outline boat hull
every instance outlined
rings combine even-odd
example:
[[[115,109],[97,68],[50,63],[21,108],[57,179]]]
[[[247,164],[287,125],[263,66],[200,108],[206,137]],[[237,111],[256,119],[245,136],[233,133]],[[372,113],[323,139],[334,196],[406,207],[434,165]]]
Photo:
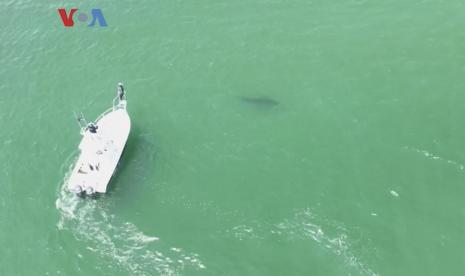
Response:
[[[88,129],[83,130],[83,137],[79,146],[80,154],[68,182],[68,189],[78,194],[84,194],[91,195],[97,193],[105,193],[109,183],[124,150],[129,133],[131,125],[129,116],[125,107],[125,102],[117,107],[99,117],[95,123],[97,127],[95,134]]]

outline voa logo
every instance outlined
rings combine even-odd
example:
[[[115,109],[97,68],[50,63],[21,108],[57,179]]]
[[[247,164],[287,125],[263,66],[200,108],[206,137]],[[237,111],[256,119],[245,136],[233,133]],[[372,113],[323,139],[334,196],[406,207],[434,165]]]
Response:
[[[86,23],[87,25],[89,27],[94,27],[98,21],[99,27],[107,27],[107,24],[101,9],[93,8],[90,13],[90,17],[87,13],[82,12],[78,12],[77,16],[77,20],[83,23]],[[73,15],[79,10],[76,8],[72,8],[68,11],[64,8],[58,8],[58,12],[61,18],[62,22],[65,27],[74,27],[74,22]],[[91,18],[91,23],[87,24],[90,21]]]

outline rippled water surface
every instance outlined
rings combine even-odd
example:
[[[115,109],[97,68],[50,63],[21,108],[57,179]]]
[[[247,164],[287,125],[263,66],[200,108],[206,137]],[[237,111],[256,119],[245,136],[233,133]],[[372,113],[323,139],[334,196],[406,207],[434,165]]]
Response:
[[[463,126],[465,94],[465,2],[416,0],[350,1],[257,0],[253,1],[88,1],[84,3],[22,0],[0,1],[0,275],[464,275],[465,235],[465,134]],[[110,106],[118,80],[125,82],[132,128],[125,153],[107,194],[97,199],[78,199],[63,188],[78,156],[79,132],[73,113],[82,111],[90,121]],[[79,9],[76,15],[100,7],[109,26],[92,28],[77,20],[73,28],[64,28],[56,10],[61,7]]]

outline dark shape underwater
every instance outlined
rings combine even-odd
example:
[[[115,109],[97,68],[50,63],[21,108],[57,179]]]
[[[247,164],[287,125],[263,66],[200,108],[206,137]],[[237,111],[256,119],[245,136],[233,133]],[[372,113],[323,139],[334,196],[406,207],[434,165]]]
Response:
[[[258,106],[269,107],[271,107],[275,106],[279,104],[279,102],[271,98],[267,97],[255,97],[241,96],[240,98],[242,102],[248,103],[251,104]]]

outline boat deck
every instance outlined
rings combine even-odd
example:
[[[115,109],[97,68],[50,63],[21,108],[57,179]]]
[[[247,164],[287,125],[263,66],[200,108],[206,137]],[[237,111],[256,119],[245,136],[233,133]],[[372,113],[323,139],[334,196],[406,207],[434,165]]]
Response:
[[[130,129],[130,120],[124,104],[123,108],[117,108],[105,113],[96,121],[97,131],[93,133],[87,129],[83,133],[83,138],[79,146],[81,153],[78,159],[75,167],[68,181],[68,188],[73,191],[79,192],[84,190],[88,193],[105,193],[109,182],[115,170],[126,143]]]

